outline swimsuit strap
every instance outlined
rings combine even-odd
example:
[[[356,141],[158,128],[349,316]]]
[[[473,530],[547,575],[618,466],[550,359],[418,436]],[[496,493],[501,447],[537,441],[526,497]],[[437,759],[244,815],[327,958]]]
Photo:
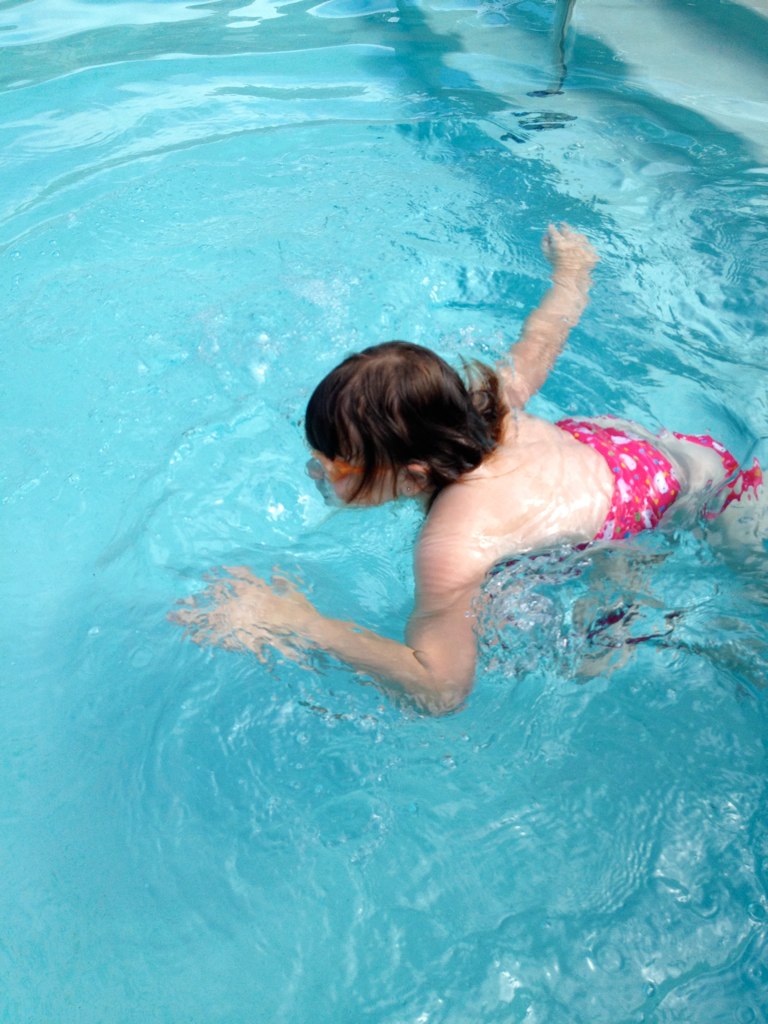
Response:
[[[680,493],[680,486],[671,463],[654,445],[645,440],[627,435],[622,429],[569,418],[559,421],[556,425],[580,442],[594,449],[603,457],[614,475],[614,488],[610,509],[605,522],[595,539],[611,539],[628,538],[644,530],[655,527]]]

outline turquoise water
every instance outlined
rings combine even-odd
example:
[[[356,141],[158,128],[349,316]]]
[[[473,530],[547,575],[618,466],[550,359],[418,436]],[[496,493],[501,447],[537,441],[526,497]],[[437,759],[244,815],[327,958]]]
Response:
[[[0,256],[4,559],[0,725],[2,820],[0,1019],[15,1024],[251,1024],[255,1022],[706,1024],[768,1020],[768,832],[766,828],[766,595],[760,566],[725,562],[698,527],[642,538],[626,553],[539,565],[533,578],[502,571],[489,582],[482,609],[482,662],[474,694],[461,714],[433,721],[394,706],[327,657],[305,667],[192,647],[164,616],[222,563],[292,572],[323,610],[399,637],[410,605],[413,509],[328,512],[305,475],[301,415],[313,383],[351,348],[398,335],[436,346],[445,356],[497,357],[540,295],[547,275],[537,242],[548,220],[566,220],[588,233],[602,254],[591,307],[535,408],[541,414],[612,412],[686,432],[711,431],[743,458],[766,449],[765,95],[748,91],[767,23],[747,7],[697,0],[672,38],[650,35],[671,4],[630,4],[618,37],[594,0],[574,5],[562,93],[543,95],[560,74],[553,3],[221,3],[36,3],[0,4]],[[680,51],[687,79],[640,60],[630,49],[641,18],[644,38]],[[734,72],[732,91],[701,84],[723,66]],[[631,608],[615,626],[604,613]]]

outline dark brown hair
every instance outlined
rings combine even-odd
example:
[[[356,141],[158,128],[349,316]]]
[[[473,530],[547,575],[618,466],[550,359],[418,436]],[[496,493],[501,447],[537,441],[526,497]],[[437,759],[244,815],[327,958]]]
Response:
[[[383,469],[399,470],[416,461],[426,464],[429,484],[436,492],[475,467],[498,445],[507,409],[497,375],[491,368],[477,361],[464,365],[467,384],[452,367],[428,348],[402,341],[391,341],[368,348],[347,358],[321,381],[313,393],[307,406],[305,428],[309,445],[326,456],[362,464],[363,470],[355,499],[370,490],[377,472]]]

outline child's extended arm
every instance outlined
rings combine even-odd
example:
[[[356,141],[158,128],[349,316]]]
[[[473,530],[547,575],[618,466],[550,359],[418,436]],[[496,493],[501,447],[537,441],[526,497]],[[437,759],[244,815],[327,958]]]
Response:
[[[442,587],[437,600],[428,596],[417,600],[417,609],[409,622],[406,643],[394,641],[352,623],[323,616],[302,593],[282,579],[271,584],[252,575],[246,568],[235,568],[170,616],[195,642],[254,652],[262,660],[267,646],[275,648],[293,660],[302,660],[308,650],[321,649],[375,680],[381,689],[395,696],[406,694],[415,705],[432,714],[442,714],[457,708],[470,691],[474,678],[476,650],[471,603],[482,579],[483,567],[478,566],[479,577],[475,585]]]
[[[550,225],[542,241],[542,248],[552,267],[552,283],[538,307],[531,312],[524,323],[520,338],[510,351],[507,366],[502,366],[501,375],[505,386],[507,399],[512,407],[521,407],[541,388],[564,345],[572,328],[577,324],[587,304],[591,280],[591,271],[598,258],[593,248],[584,236],[563,225],[557,227]]]

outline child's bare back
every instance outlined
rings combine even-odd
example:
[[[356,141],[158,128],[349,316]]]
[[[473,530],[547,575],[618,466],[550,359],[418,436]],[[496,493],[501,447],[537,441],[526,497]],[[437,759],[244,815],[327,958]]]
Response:
[[[459,535],[480,553],[486,571],[500,558],[537,551],[556,545],[588,543],[600,532],[609,510],[613,491],[613,476],[604,459],[589,446],[578,443],[570,434],[549,422],[521,411],[507,417],[502,440],[498,447],[480,466],[466,474],[453,486],[442,491],[435,502],[423,531],[423,540],[441,535],[454,546]]]

